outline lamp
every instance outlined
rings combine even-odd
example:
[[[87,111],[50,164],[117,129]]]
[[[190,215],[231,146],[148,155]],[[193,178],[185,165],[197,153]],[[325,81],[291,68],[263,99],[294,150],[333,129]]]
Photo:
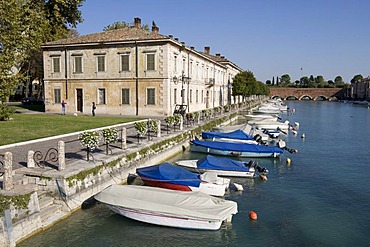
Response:
[[[178,77],[175,75],[172,80],[173,80],[174,84],[176,85],[180,82],[182,83],[181,94],[182,100],[182,104],[183,106],[185,102],[184,99],[184,84],[189,84],[191,78],[190,77],[186,77],[184,73],[184,71],[182,71],[182,73],[180,77]]]

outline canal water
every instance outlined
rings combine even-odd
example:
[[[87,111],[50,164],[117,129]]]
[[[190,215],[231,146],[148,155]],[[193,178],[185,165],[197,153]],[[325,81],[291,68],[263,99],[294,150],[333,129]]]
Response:
[[[278,159],[257,159],[260,165],[269,169],[268,181],[262,181],[258,178],[252,179],[237,179],[233,181],[245,186],[243,192],[230,191],[226,198],[238,202],[239,213],[233,217],[232,224],[224,224],[219,231],[204,231],[186,230],[163,227],[137,222],[115,214],[102,205],[96,204],[78,211],[65,220],[16,246],[79,246],[243,246],[370,246],[370,110],[363,106],[337,102],[287,101],[288,106],[295,109],[295,114],[290,116],[282,115],[282,119],[287,119],[292,123],[296,122],[300,124],[297,136],[290,133],[285,137],[288,146],[299,151],[295,154],[286,153]],[[195,154],[187,151],[169,160],[173,162],[179,159],[198,158],[203,154]],[[254,221],[248,218],[248,213],[251,209],[258,214],[258,219]],[[286,163],[287,157],[291,159],[290,165]]]

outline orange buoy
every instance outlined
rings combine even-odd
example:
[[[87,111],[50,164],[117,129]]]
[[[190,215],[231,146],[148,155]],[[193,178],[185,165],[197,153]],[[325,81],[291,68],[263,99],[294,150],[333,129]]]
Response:
[[[250,219],[256,220],[257,218],[257,213],[253,211],[249,211],[249,215]]]

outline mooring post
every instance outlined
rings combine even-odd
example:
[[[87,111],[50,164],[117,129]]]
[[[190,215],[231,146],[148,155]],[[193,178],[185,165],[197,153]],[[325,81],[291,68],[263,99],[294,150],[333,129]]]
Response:
[[[4,157],[4,166],[3,185],[3,189],[6,190],[10,190],[13,188],[12,171],[12,153],[10,152],[5,152]]]
[[[180,121],[180,126],[179,127],[180,131],[183,130],[183,126],[184,120],[183,116],[181,116]]]
[[[35,168],[34,153],[34,151],[33,150],[29,150],[27,154],[27,168]]]
[[[161,135],[161,121],[159,120],[157,120],[157,137],[159,137],[160,139]]]
[[[127,148],[127,129],[124,127],[122,127],[121,134],[121,149],[123,149],[123,150]]]
[[[65,162],[65,142],[63,141],[58,141],[58,169],[59,171],[64,170],[66,165]]]

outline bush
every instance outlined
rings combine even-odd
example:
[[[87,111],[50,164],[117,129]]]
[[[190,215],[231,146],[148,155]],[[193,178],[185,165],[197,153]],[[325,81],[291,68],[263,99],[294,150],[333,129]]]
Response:
[[[0,121],[4,121],[9,120],[11,115],[14,113],[12,109],[7,105],[3,104],[0,104]]]

